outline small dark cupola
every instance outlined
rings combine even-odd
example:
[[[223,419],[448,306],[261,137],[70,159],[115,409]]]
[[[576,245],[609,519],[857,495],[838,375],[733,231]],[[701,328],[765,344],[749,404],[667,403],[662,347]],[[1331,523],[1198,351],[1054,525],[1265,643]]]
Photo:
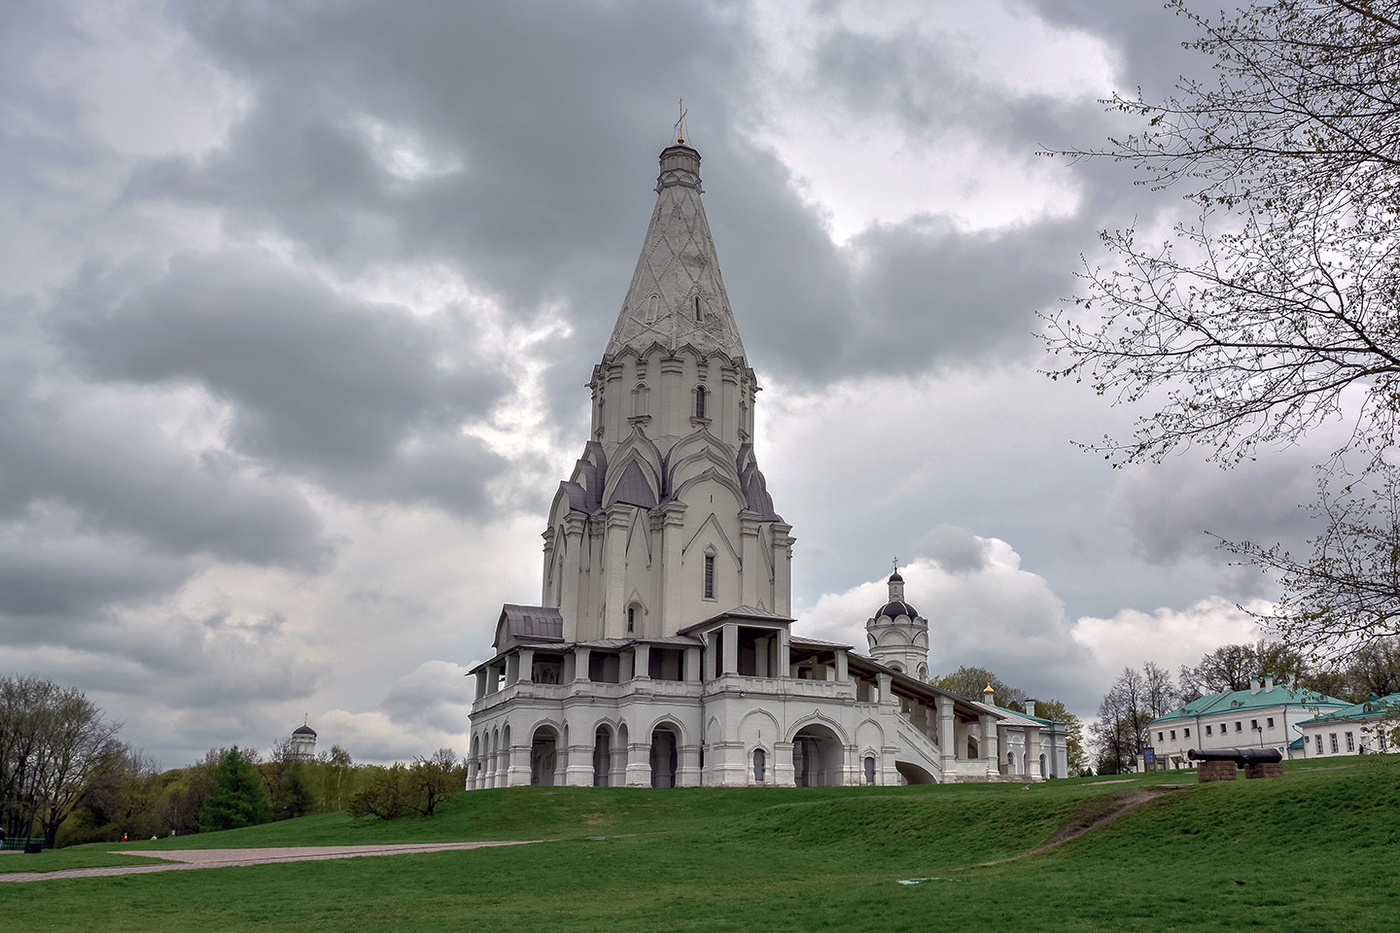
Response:
[[[897,671],[923,680],[927,680],[928,624],[904,598],[904,580],[898,571],[897,564],[888,580],[888,600],[866,624],[871,654],[874,659]]]

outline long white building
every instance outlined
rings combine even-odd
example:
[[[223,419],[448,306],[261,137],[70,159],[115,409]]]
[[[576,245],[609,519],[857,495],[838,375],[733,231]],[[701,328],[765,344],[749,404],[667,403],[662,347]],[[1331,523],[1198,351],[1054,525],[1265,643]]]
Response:
[[[776,511],[754,451],[753,424],[759,389],[730,306],[701,200],[700,155],[682,143],[661,152],[655,211],[615,328],[589,383],[593,404],[589,437],[570,477],[558,486],[545,531],[540,606],[504,605],[497,625],[492,659],[476,667],[468,782],[470,789],[528,784],[669,786],[809,785],[1042,779],[1067,774],[1064,725],[959,697],[927,685],[929,625],[904,599],[902,577],[891,575],[889,599],[867,622],[870,655],[791,633],[792,530]]]

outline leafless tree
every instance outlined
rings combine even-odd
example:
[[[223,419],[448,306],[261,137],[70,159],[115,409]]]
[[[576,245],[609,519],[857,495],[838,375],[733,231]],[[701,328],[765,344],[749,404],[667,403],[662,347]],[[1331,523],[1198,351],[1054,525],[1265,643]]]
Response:
[[[1087,267],[1077,309],[1047,317],[1046,342],[1064,361],[1048,375],[1085,381],[1117,403],[1148,403],[1134,436],[1087,445],[1119,463],[1154,460],[1183,445],[1202,445],[1212,460],[1228,465],[1253,456],[1260,444],[1289,443],[1333,415],[1353,419],[1352,438],[1326,461],[1319,512],[1326,525],[1309,560],[1247,542],[1231,547],[1282,580],[1288,596],[1270,621],[1286,639],[1312,652],[1352,650],[1400,630],[1400,517],[1396,515],[1393,453],[1400,421],[1400,0],[1254,0],[1233,15],[1210,20],[1174,0],[1167,5],[1196,25],[1202,37],[1191,46],[1214,61],[1215,81],[1181,80],[1175,94],[1161,101],[1115,95],[1109,106],[1145,121],[1143,130],[1098,149],[1057,154],[1128,162],[1143,172],[1143,183],[1181,192],[1197,214],[1165,243],[1144,243],[1134,227],[1102,233],[1109,263]],[[1378,480],[1330,493],[1325,482],[1349,467]]]

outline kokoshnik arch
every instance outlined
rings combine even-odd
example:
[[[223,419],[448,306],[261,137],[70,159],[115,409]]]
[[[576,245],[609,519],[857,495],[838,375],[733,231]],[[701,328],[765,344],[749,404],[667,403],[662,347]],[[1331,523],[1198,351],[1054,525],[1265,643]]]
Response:
[[[700,154],[682,143],[661,152],[656,204],[630,287],[603,357],[593,371],[591,432],[580,459],[554,498],[545,532],[541,606],[504,605],[496,629],[493,658],[475,668],[468,788],[536,784],[654,786],[829,785],[1044,779],[1067,774],[1064,725],[990,704],[959,697],[927,685],[929,625],[905,600],[900,574],[889,577],[889,600],[867,622],[870,657],[842,645],[791,634],[791,529],[776,512],[752,444],[758,384],[743,348],[701,201]]]

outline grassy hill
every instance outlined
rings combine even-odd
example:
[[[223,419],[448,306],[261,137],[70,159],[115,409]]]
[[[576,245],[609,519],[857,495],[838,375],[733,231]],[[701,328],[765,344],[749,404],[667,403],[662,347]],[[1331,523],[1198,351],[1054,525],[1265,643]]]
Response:
[[[382,823],[330,814],[235,831],[125,846],[86,846],[40,855],[0,857],[0,871],[106,863],[112,848],[175,848],[548,838],[549,844],[460,852],[0,885],[0,917],[43,929],[104,930],[712,930],[1223,930],[1255,925],[1280,930],[1393,930],[1400,926],[1400,761],[1373,758],[1329,761],[1330,768],[1293,762],[1282,779],[1187,786],[1165,792],[1076,838],[1031,857],[982,866],[1035,849],[1159,786],[1194,775],[1147,775],[1117,784],[1081,779],[1037,785],[976,785],[894,788],[641,790],[574,788],[519,788],[458,795],[433,818]]]

